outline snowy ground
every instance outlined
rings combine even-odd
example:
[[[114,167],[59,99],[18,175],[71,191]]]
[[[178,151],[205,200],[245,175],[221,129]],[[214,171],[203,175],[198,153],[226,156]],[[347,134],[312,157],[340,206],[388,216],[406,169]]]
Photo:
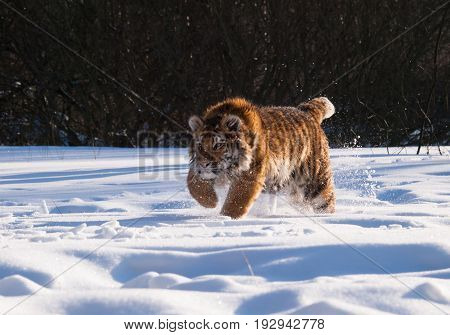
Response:
[[[177,149],[142,152],[130,149],[84,148],[20,148],[0,147],[0,312],[14,314],[30,313],[95,314],[264,314],[268,313],[299,314],[368,314],[375,313],[416,314],[435,314],[450,313],[450,158],[446,147],[444,155],[416,156],[413,149],[392,149],[388,156],[385,149],[332,149],[332,155],[337,191],[337,213],[333,215],[311,215],[295,209],[279,198],[276,215],[264,215],[267,199],[261,198],[247,218],[235,221],[219,216],[218,210],[204,210],[191,200],[185,188],[187,165],[186,151]]]

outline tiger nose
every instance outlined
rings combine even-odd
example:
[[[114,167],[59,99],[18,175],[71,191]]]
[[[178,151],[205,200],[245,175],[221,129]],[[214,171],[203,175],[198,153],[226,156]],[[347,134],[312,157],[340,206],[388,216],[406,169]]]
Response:
[[[200,174],[202,174],[202,170],[209,168],[212,164],[213,163],[209,162],[204,164],[200,163],[199,166],[200,164],[200,168],[197,169],[197,173]]]

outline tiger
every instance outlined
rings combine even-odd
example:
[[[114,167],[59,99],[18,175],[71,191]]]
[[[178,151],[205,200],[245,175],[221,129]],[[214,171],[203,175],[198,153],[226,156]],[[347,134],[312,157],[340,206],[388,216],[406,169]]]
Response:
[[[311,209],[316,213],[333,213],[335,209],[335,195],[332,172],[330,164],[328,140],[321,126],[322,121],[332,116],[335,111],[334,105],[325,97],[314,98],[295,107],[279,106],[260,106],[240,97],[227,99],[207,108],[201,116],[193,115],[188,121],[192,136],[189,152],[190,157],[187,184],[191,196],[202,206],[208,208],[215,208],[219,200],[215,188],[225,180],[230,186],[221,210],[221,215],[237,219],[244,217],[262,192],[273,194],[284,191],[293,205]]]

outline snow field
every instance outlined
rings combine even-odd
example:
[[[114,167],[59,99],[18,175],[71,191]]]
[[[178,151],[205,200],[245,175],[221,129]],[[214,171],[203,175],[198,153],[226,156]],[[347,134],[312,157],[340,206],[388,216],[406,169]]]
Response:
[[[379,314],[450,314],[450,159],[447,147],[443,156],[437,154],[416,156],[413,149],[391,149],[391,156],[383,149],[335,149],[331,151],[337,194],[337,213],[332,215],[316,215],[291,207],[283,196],[278,197],[278,208],[274,214],[266,214],[270,199],[263,194],[246,219],[234,220],[219,215],[219,209],[205,210],[191,199],[185,187],[188,159],[185,149],[154,149],[142,151],[131,149],[91,148],[0,147],[0,312],[15,314]]]

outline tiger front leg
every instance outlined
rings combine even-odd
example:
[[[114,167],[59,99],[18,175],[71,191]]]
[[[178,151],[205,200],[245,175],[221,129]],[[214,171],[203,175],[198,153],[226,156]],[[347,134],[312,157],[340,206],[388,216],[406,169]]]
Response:
[[[236,219],[240,218],[247,214],[254,202],[260,194],[264,184],[264,177],[261,171],[254,171],[244,172],[239,179],[234,180],[231,185],[227,196],[221,211],[221,214]]]
[[[214,180],[207,180],[199,178],[197,174],[191,169],[190,169],[188,174],[187,181],[188,188],[191,195],[198,203],[204,207],[209,208],[216,208],[218,201],[218,197],[214,189]]]

